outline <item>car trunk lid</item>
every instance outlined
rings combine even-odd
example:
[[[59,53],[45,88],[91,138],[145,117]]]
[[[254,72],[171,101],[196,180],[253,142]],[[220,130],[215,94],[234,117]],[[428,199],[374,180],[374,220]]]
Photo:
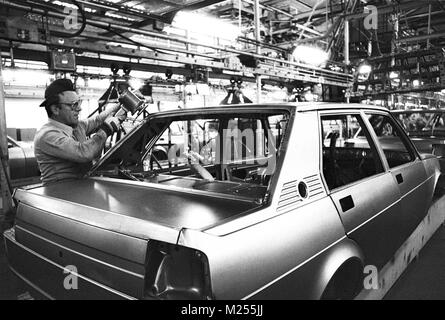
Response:
[[[129,181],[110,179],[91,178],[89,179],[70,181],[26,190],[20,189],[16,191],[15,198],[22,203],[51,213],[65,218],[130,236],[145,239],[150,238],[167,242],[175,242],[179,231],[184,228],[197,229],[203,229],[258,206],[254,201],[236,200],[232,197],[225,198],[205,192],[197,193],[183,192],[162,188],[147,184],[133,184]]]
[[[15,193],[15,197],[19,202],[15,232],[15,241],[63,268],[69,265],[74,265],[82,276],[119,291],[131,297],[143,297],[148,243],[150,239],[176,244],[182,228],[202,229],[259,205],[252,202],[183,193],[176,191],[160,189],[149,185],[137,185],[112,179],[101,179],[91,178],[25,189],[18,189]],[[26,268],[18,260],[13,267],[17,269],[24,268],[23,273],[30,274],[34,271]]]

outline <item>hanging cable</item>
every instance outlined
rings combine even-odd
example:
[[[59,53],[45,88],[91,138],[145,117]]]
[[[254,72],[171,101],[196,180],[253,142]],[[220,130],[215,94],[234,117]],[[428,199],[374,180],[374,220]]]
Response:
[[[374,36],[375,34],[377,48],[380,56],[382,56],[382,51],[381,53],[380,45],[378,37],[377,31],[378,30],[374,29]]]
[[[79,30],[78,29],[75,33],[67,35],[67,37],[71,38],[74,37],[79,36],[84,30],[86,26],[86,21],[87,21],[85,13],[82,7],[77,1],[78,0],[71,0],[71,1],[78,9],[81,15],[82,19],[82,24]]]

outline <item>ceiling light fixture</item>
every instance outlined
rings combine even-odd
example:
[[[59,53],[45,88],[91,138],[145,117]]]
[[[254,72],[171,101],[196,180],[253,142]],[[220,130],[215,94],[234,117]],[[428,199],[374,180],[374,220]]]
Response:
[[[365,63],[361,64],[358,68],[358,73],[361,74],[367,74],[371,72],[372,70],[372,69],[371,65],[367,64],[368,63]]]
[[[239,27],[228,22],[222,21],[215,17],[203,14],[193,12],[183,11],[179,11],[176,15],[173,21],[172,26],[177,28],[182,29],[199,34],[203,34],[211,36],[223,38],[229,40],[235,40],[240,34]]]
[[[396,72],[392,71],[389,76],[390,79],[395,79],[399,78],[399,74]]]
[[[292,55],[296,61],[297,61],[315,66],[320,66],[326,63],[329,58],[329,54],[320,48],[315,46],[299,45],[293,51]]]

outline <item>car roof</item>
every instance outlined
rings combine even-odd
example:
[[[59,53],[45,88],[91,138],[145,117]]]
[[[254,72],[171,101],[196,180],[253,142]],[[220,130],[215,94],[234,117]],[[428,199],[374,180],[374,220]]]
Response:
[[[420,114],[429,113],[435,113],[439,114],[441,113],[445,113],[445,109],[410,109],[408,110],[391,110],[391,113],[396,114],[405,114],[422,113]]]
[[[283,110],[287,110],[289,111],[294,110],[298,112],[331,110],[354,109],[358,110],[365,109],[384,111],[389,111],[385,108],[371,105],[361,104],[333,103],[306,102],[304,103],[272,103],[250,104],[244,104],[220,106],[200,108],[193,108],[158,112],[154,114],[156,116],[186,114],[207,114],[231,111],[231,112],[244,111],[257,111],[262,109],[266,112],[270,112]]]

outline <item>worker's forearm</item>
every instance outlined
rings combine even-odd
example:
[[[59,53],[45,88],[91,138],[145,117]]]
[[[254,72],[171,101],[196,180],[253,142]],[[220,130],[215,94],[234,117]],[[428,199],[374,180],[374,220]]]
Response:
[[[121,108],[119,104],[117,104],[112,106],[111,106],[102,112],[97,116],[99,121],[102,123],[103,121],[111,115],[113,115]]]
[[[109,105],[107,109],[102,112],[94,117],[88,119],[84,122],[86,127],[85,128],[86,134],[89,135],[95,132],[104,121],[107,118],[115,113],[120,109],[120,105],[118,104],[114,104],[116,105]]]

